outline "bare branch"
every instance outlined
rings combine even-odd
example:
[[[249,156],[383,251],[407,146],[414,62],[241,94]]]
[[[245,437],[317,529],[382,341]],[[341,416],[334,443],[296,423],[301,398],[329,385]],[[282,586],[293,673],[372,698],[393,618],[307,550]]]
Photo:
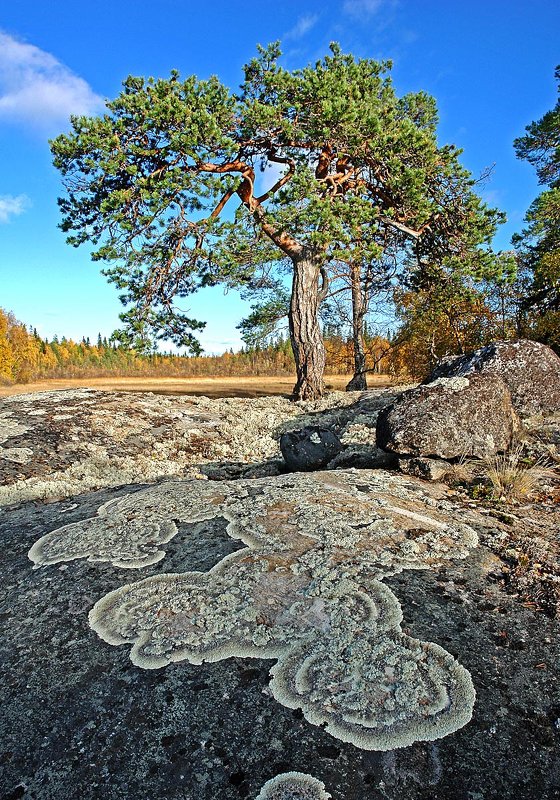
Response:
[[[430,227],[430,223],[426,223],[417,230],[415,230],[393,219],[384,216],[380,216],[378,219],[382,222],[399,230],[405,233],[409,236],[415,239],[419,239],[424,231]]]

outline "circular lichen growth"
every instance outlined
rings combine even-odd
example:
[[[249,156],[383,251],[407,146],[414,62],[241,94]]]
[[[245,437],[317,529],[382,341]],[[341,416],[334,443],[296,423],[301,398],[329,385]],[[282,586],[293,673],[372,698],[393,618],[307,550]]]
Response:
[[[463,558],[476,543],[475,531],[455,518],[444,500],[438,503],[413,481],[381,472],[338,471],[243,481],[176,481],[155,486],[107,503],[96,517],[50,532],[32,547],[30,555],[37,565],[84,557],[131,568],[155,562],[164,556],[164,545],[177,532],[176,524],[224,517],[229,534],[247,546],[227,556],[209,571],[156,575],[116,589],[97,602],[90,613],[90,625],[108,644],[131,644],[131,660],[140,667],[152,670],[183,659],[195,664],[235,657],[277,658],[270,687],[276,699],[290,708],[301,707],[307,720],[340,739],[369,750],[387,750],[445,736],[469,722],[475,695],[469,673],[442,647],[405,636],[401,630],[402,613],[398,600],[382,579],[406,569],[428,569],[452,558]]]
[[[324,784],[322,782],[308,774],[299,772],[289,772],[277,776],[266,782],[255,800],[330,800],[331,795],[326,792]]]

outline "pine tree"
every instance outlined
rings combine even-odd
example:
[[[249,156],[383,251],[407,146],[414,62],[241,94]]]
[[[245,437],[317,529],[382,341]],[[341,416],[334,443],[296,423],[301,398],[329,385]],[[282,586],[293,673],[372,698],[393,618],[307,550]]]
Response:
[[[51,142],[55,166],[61,171],[68,195],[59,201],[70,244],[94,243],[94,259],[114,264],[103,271],[117,287],[127,308],[120,317],[126,326],[120,336],[124,345],[147,349],[152,337],[168,339],[197,352],[195,333],[204,326],[175,308],[174,299],[220,281],[234,286],[251,280],[260,267],[282,259],[291,266],[292,281],[288,312],[291,343],[297,370],[295,397],[307,399],[322,395],[325,358],[318,311],[328,292],[329,265],[356,240],[356,230],[370,229],[374,235],[366,239],[378,248],[386,234],[398,232],[417,259],[458,255],[490,239],[498,217],[474,194],[472,177],[460,164],[456,147],[437,145],[435,101],[423,92],[397,97],[390,80],[390,63],[352,57],[333,44],[329,55],[312,65],[291,72],[279,65],[279,45],[264,47],[245,67],[241,91],[234,95],[215,76],[204,82],[192,76],[183,81],[175,71],[167,81],[129,77],[120,96],[108,103],[104,117],[73,117],[73,130]],[[256,173],[269,167],[283,172],[264,192],[256,193]],[[233,218],[223,212],[230,203],[237,203]]]

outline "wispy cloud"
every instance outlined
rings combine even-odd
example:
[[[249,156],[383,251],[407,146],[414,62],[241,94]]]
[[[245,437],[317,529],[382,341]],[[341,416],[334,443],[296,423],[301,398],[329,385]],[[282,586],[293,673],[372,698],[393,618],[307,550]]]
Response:
[[[11,217],[16,216],[24,212],[31,204],[29,198],[24,194],[16,196],[4,195],[0,195],[0,223],[6,223],[10,221]]]
[[[54,123],[63,124],[71,114],[90,114],[99,111],[103,105],[103,99],[95,94],[87,82],[75,74],[52,55],[31,44],[20,41],[0,30],[0,120],[4,119],[21,122],[42,128],[49,127]]]
[[[486,203],[490,206],[496,206],[498,207],[503,205],[503,192],[498,189],[483,189],[480,194],[485,203]]]
[[[283,36],[283,40],[299,40],[309,32],[316,24],[320,16],[309,14],[300,17],[294,26]]]
[[[372,16],[378,12],[382,6],[386,5],[386,0],[344,0],[343,7],[344,12],[352,16],[360,18]]]

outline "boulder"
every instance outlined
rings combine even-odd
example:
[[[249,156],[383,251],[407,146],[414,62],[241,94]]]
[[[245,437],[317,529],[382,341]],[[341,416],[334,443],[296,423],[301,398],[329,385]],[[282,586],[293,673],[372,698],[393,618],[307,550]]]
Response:
[[[547,346],[537,342],[527,340],[499,341],[479,349],[469,355],[445,357],[425,382],[430,383],[439,378],[466,377],[479,373],[500,377],[508,387],[511,394],[513,407],[520,416],[531,416],[537,414],[549,414],[560,410],[560,358]]]
[[[468,377],[439,378],[429,384],[421,385],[405,392],[390,406],[380,412],[377,424],[377,444],[382,448],[403,456],[428,456],[446,459],[451,459],[466,455],[481,457],[491,456],[508,448],[517,424],[508,387],[498,376],[474,373]]]
[[[280,449],[289,469],[293,471],[309,471],[322,468],[328,464],[333,458],[339,454],[343,446],[338,436],[331,429],[307,426],[299,430],[283,433],[280,439]]]

